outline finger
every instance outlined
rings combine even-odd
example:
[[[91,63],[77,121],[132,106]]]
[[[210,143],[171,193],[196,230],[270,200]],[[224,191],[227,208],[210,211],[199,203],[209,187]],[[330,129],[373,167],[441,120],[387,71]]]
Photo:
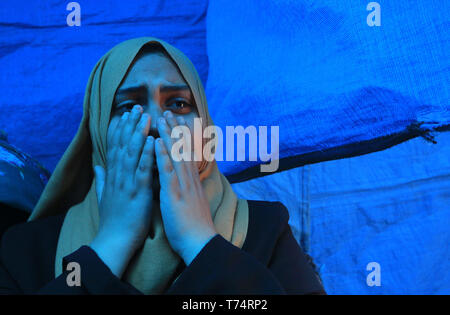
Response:
[[[150,116],[146,113],[141,116],[140,122],[139,121],[127,147],[127,154],[125,155],[124,166],[125,169],[133,171],[134,175],[136,173],[139,161],[146,141],[150,126]]]
[[[164,143],[161,138],[157,138],[155,142],[155,150],[157,162],[158,171],[160,172],[160,176],[163,174],[174,172],[174,170],[171,159],[168,155],[167,150],[165,147]]]
[[[109,125],[108,132],[107,142],[106,171],[108,174],[107,178],[108,182],[114,184],[115,180],[115,173],[114,169],[117,168],[117,153],[120,142],[120,137],[121,131],[128,118],[129,113],[125,112],[121,117],[119,121],[115,125],[111,124]]]
[[[133,133],[135,129],[137,124],[141,117],[141,113],[143,112],[142,106],[138,105],[135,105],[132,110],[125,124],[123,125],[120,136],[120,147],[123,148],[127,146]]]
[[[135,179],[136,185],[139,187],[146,187],[152,189],[153,170],[154,156],[154,149],[155,145],[153,136],[147,136],[146,139],[139,162],[138,166],[136,170]]]
[[[120,135],[122,128],[128,117],[129,113],[130,112],[125,112],[118,121],[116,125],[111,123],[108,127],[107,138],[107,149],[110,151],[120,144]]]
[[[105,170],[100,165],[96,165],[94,168],[95,175],[96,191],[97,196],[98,204],[100,204],[102,196],[105,180]]]
[[[170,191],[170,193],[179,195],[180,191],[178,180],[170,158],[164,143],[162,139],[158,138],[155,142],[155,149],[157,165],[159,173],[161,189],[165,189]]]
[[[116,184],[123,188],[132,171],[134,175],[135,170],[131,170],[126,162],[130,154],[128,152],[128,145],[135,130],[137,123],[141,117],[142,109],[141,105],[135,105],[125,124],[122,127],[120,135],[120,143],[117,149],[115,160],[117,165],[116,174]]]
[[[170,153],[169,156],[171,160],[180,184],[182,186],[186,187],[189,185],[188,181],[188,177],[187,170],[185,164],[183,160],[179,161],[174,161],[172,157],[172,153],[171,151],[173,147],[174,141],[171,136],[172,129],[169,125],[169,120],[173,128],[177,126],[175,119],[170,111],[164,112],[164,117],[159,118],[158,130],[160,135],[168,152]]]
[[[199,176],[199,172],[196,161],[190,161],[188,165],[187,166],[189,170],[189,175],[194,187],[197,187],[201,186],[200,178]]]
[[[164,117],[165,117],[168,124],[170,128],[171,129],[175,128],[178,124],[175,117],[172,113],[171,111],[165,111],[164,113]]]
[[[199,180],[197,163],[195,157],[195,153],[192,149],[190,153],[189,151],[190,156],[190,160],[186,162],[186,170],[191,180],[195,180],[196,175],[198,179]],[[182,116],[177,116],[176,119],[178,126],[185,126],[185,127],[190,129],[185,120]]]

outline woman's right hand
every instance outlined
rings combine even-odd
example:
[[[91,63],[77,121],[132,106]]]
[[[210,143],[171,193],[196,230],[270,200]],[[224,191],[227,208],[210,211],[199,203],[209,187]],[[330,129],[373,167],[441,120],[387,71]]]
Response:
[[[154,138],[148,135],[150,124],[150,115],[142,114],[143,108],[136,104],[131,112],[126,112],[116,124],[111,123],[108,129],[106,170],[99,166],[95,166],[96,187],[99,209],[99,229],[97,235],[90,245],[91,247],[116,276],[120,278],[134,253],[142,244],[149,232],[153,197],[152,188],[152,174],[154,154]]]

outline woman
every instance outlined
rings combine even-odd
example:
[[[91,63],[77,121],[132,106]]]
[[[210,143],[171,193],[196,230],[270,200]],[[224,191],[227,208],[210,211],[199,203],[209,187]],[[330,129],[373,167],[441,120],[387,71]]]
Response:
[[[170,132],[177,126],[193,127],[194,118],[202,118],[202,128],[212,125],[202,84],[194,67],[184,54],[169,44],[155,38],[146,37],[129,40],[116,46],[100,59],[91,74],[86,90],[83,116],[78,132],[58,164],[28,222],[11,228],[3,237],[1,250],[0,289],[5,293],[76,294],[246,294],[323,293],[323,289],[306,258],[293,237],[288,224],[288,213],[280,203],[250,201],[238,199],[225,178],[218,170],[215,161],[209,162],[204,157],[200,162],[176,161],[170,153],[173,143]],[[204,141],[195,135],[192,141]]]

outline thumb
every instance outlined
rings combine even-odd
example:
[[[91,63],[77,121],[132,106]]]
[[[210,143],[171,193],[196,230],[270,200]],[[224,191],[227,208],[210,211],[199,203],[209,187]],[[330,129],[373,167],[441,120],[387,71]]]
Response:
[[[105,171],[102,166],[98,165],[97,164],[94,168],[95,177],[96,187],[96,191],[98,203],[100,206],[100,203],[104,186],[105,180]]]

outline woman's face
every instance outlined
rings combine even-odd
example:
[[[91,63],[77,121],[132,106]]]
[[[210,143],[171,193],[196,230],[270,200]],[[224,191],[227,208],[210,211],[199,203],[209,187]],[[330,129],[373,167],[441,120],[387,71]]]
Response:
[[[164,112],[168,110],[172,112],[174,116],[182,116],[191,130],[194,131],[194,118],[199,117],[193,96],[187,84],[179,71],[172,61],[162,53],[154,52],[141,53],[131,66],[126,76],[117,90],[112,106],[111,118],[109,128],[115,128],[122,114],[132,109],[134,105],[138,104],[142,106],[144,113],[148,113],[151,117],[151,124],[149,134],[156,138],[160,135],[157,130],[157,122]],[[155,198],[159,193],[159,183],[158,174],[154,172],[154,188]]]
[[[194,119],[198,114],[193,96],[187,84],[179,71],[172,61],[161,53],[145,53],[138,57],[132,65],[122,83],[118,88],[113,101],[110,124],[116,125],[122,114],[127,111],[131,111],[132,107],[137,104],[141,105],[146,113],[151,116],[151,122],[150,135],[158,137],[156,125],[158,118],[162,116],[164,111],[169,110],[176,116],[182,116],[192,131],[194,124]]]

